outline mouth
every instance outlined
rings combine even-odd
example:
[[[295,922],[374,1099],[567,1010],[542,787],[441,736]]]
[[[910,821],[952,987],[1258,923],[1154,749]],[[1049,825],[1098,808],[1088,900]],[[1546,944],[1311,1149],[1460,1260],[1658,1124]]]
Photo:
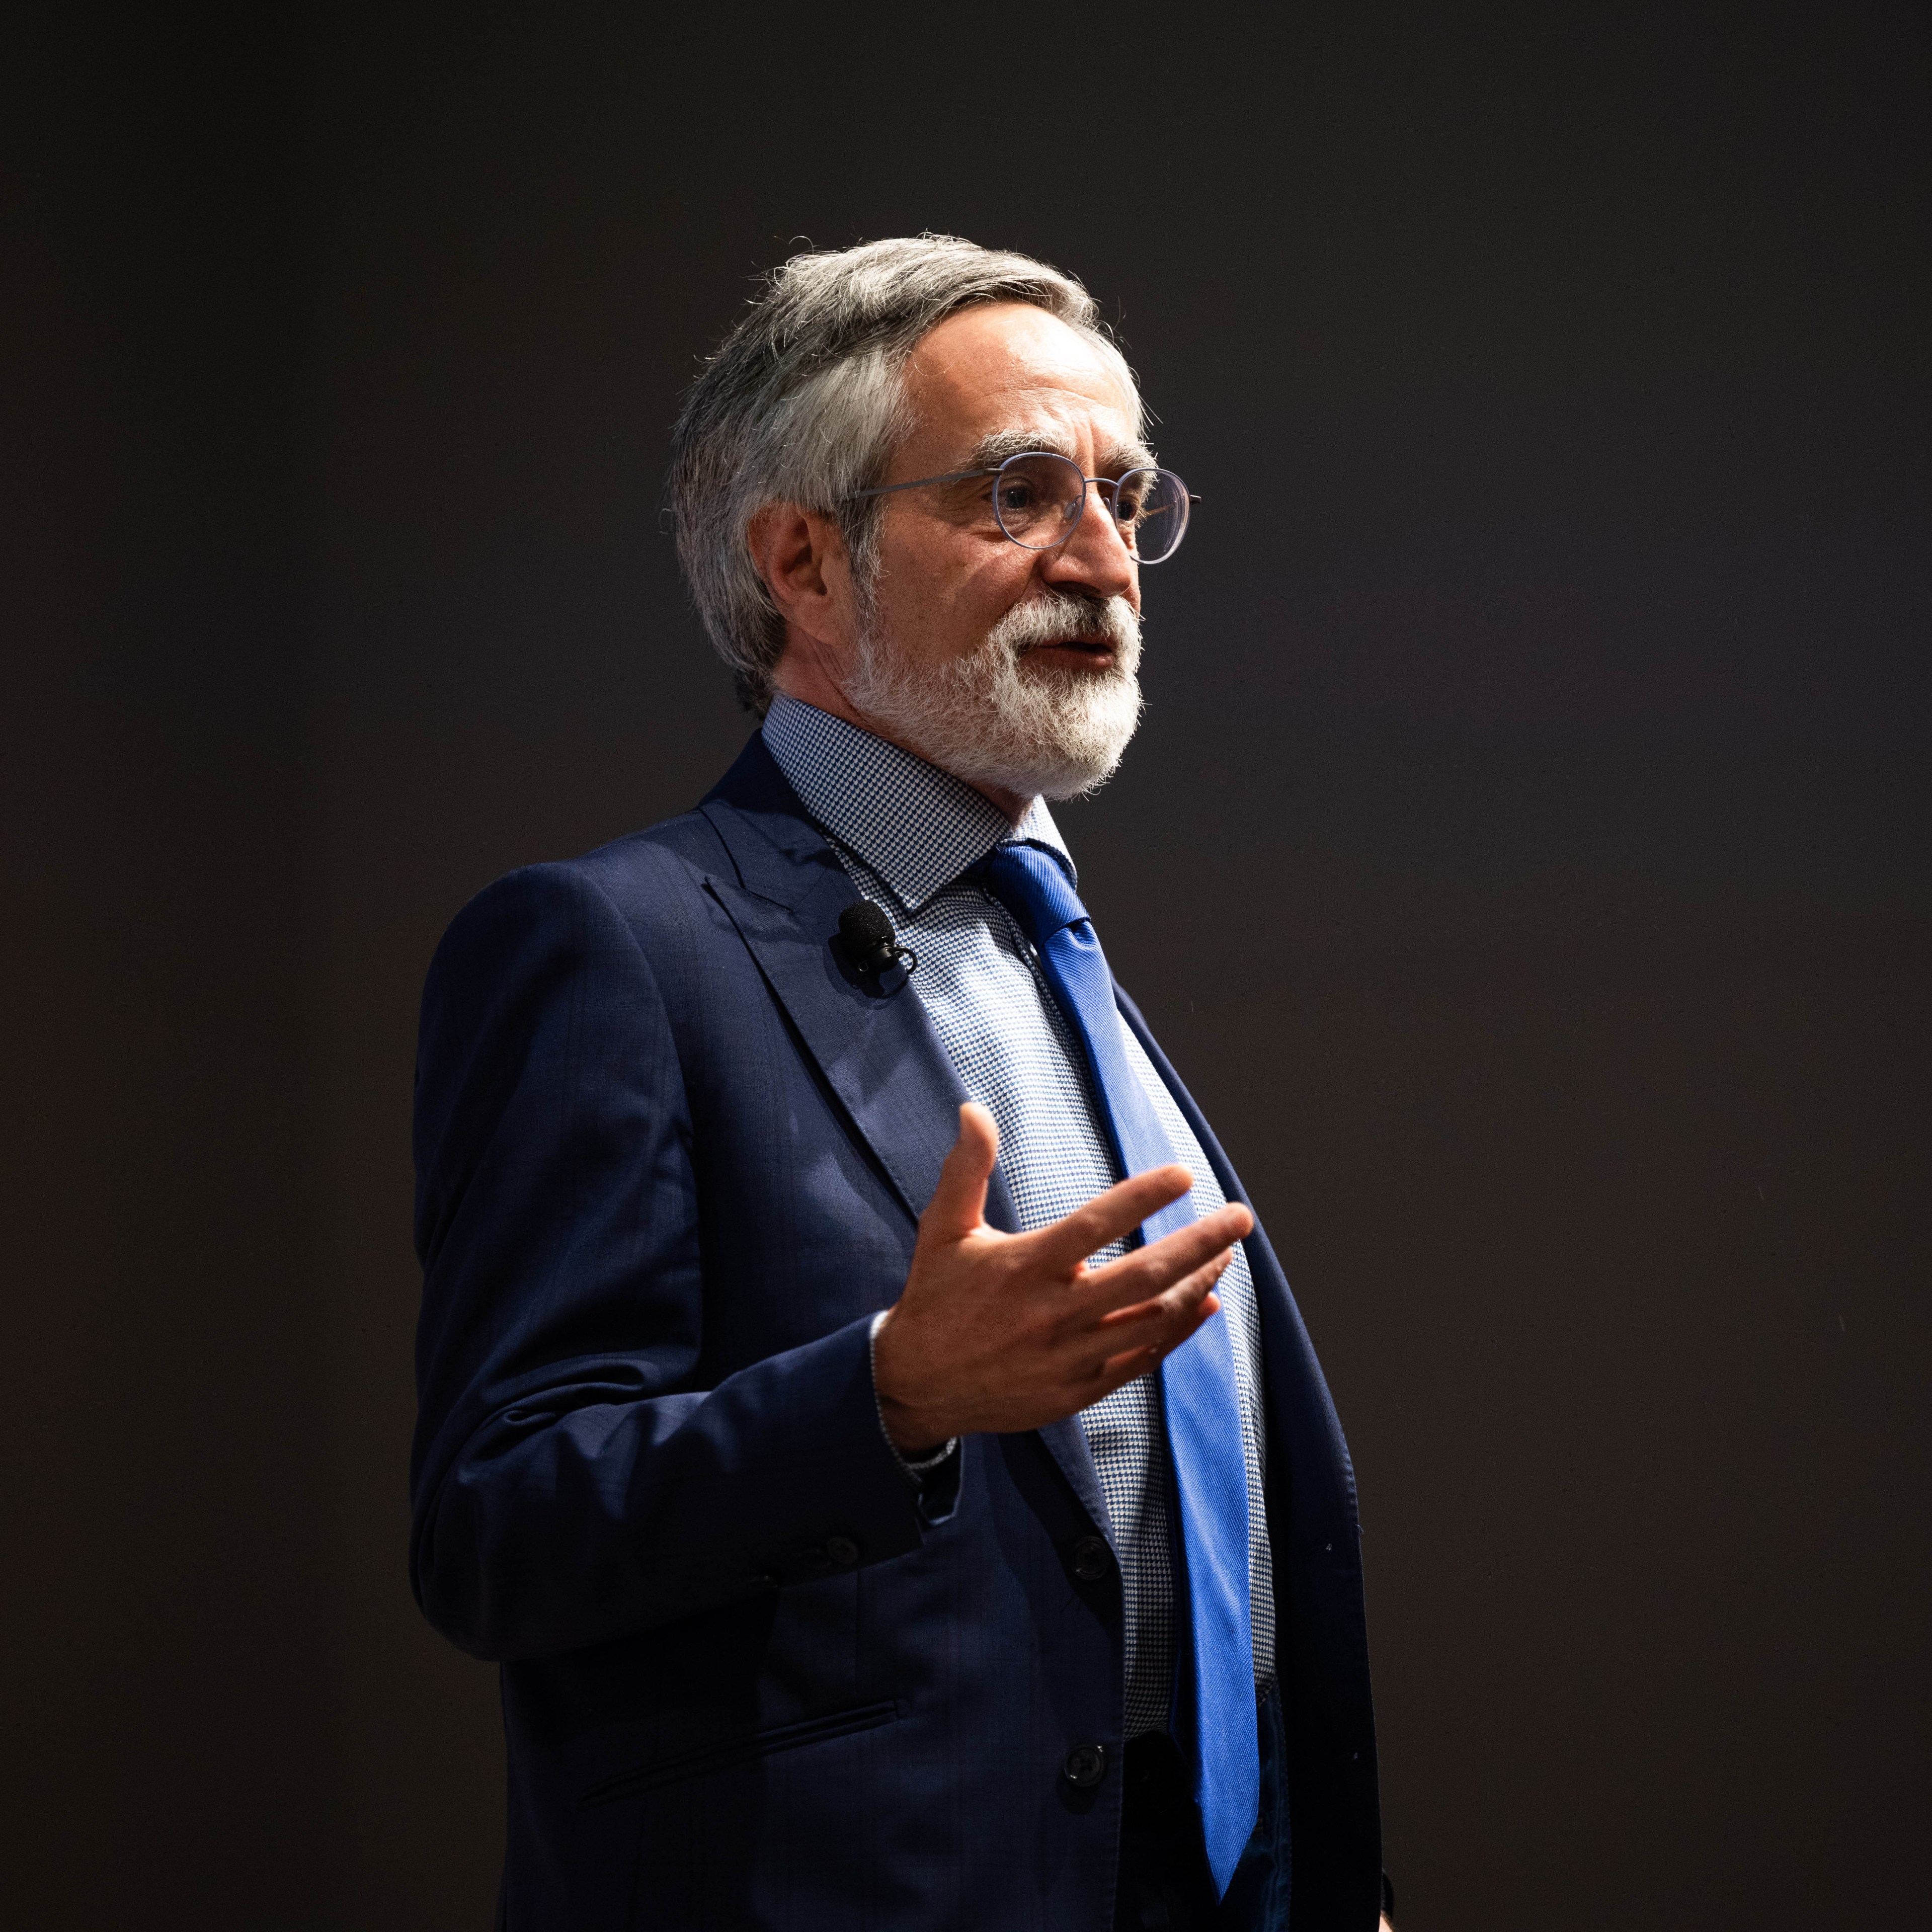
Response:
[[[1062,656],[1095,668],[1106,668],[1114,662],[1116,652],[1111,642],[1100,639],[1070,637],[1022,646],[1018,654],[1023,658],[1046,653],[1056,658]]]

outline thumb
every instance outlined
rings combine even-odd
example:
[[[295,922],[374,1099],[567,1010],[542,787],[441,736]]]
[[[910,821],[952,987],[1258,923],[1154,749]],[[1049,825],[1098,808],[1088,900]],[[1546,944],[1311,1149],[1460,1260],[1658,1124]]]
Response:
[[[988,1184],[998,1155],[998,1129],[990,1112],[979,1103],[968,1102],[959,1107],[960,1133],[944,1162],[938,1183],[920,1221],[921,1235],[950,1242],[964,1239],[982,1227]]]

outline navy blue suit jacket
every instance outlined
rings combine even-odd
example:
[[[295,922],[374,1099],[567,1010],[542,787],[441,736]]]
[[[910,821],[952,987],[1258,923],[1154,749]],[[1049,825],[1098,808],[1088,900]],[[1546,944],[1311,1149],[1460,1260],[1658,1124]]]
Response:
[[[1068,1552],[1109,1524],[1079,1424],[968,1438],[940,1480],[916,1490],[884,1441],[869,1376],[868,1324],[898,1294],[964,1092],[910,985],[861,980],[830,941],[854,887],[757,738],[699,810],[572,861],[513,872],[468,904],[440,945],[425,992],[417,1078],[418,1244],[424,1270],[411,1568],[423,1612],[466,1652],[501,1662],[511,1786],[503,1918],[514,1932],[766,1926],[853,1932],[1108,1932],[1118,1846],[1120,1776],[1078,1789],[1062,1772],[1072,1746],[1123,1741],[1123,1605],[1118,1570],[1083,1582]],[[1377,1796],[1352,1472],[1329,1396],[1279,1265],[1258,1228],[1246,1243],[1263,1324],[1282,1696],[1246,1916],[1302,1928],[1371,1928],[1380,1900]],[[1205,1124],[1124,994],[1120,1004],[1234,1200],[1246,1197]],[[1012,1203],[996,1173],[988,1218],[1011,1229]]]

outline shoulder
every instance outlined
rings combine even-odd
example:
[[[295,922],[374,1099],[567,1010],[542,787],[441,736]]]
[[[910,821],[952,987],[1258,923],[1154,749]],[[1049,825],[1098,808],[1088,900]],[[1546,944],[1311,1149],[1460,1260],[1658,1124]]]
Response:
[[[697,808],[620,838],[579,856],[523,867],[496,879],[461,908],[442,937],[429,972],[425,1010],[449,996],[495,1005],[512,986],[548,992],[588,968],[597,980],[650,980],[676,1006],[690,988],[710,979],[720,951],[736,944],[730,921],[709,884],[744,885],[748,864],[764,889],[787,896],[795,869],[824,860],[826,850],[760,738],[754,734],[732,768]]]
[[[441,938],[425,978],[419,1014],[416,1071],[418,1148],[437,1144],[448,1123],[476,1106],[478,1094],[506,1095],[538,1069],[568,1069],[574,1081],[590,1065],[609,1066],[650,1042],[646,1059],[669,1066],[676,1058],[657,1051],[683,1035],[683,1022],[715,980],[728,928],[704,884],[721,868],[721,847],[695,813],[621,838],[579,857],[525,866],[500,877],[463,906]]]
[[[471,898],[452,920],[437,950],[432,978],[467,959],[486,957],[498,961],[526,950],[630,945],[646,957],[688,938],[706,877],[729,869],[728,856],[704,814],[694,812],[624,836],[582,856],[527,866],[502,875]]]

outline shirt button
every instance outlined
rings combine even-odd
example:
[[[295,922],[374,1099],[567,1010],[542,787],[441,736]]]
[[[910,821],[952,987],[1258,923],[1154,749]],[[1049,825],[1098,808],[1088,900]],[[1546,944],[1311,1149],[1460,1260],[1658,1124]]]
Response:
[[[1097,1582],[1107,1576],[1112,1568],[1112,1553],[1104,1538],[1098,1534],[1088,1534],[1077,1540],[1071,1546],[1070,1555],[1070,1568],[1075,1577],[1083,1582]]]
[[[826,1539],[824,1546],[826,1556],[834,1567],[845,1568],[856,1563],[859,1554],[859,1547],[854,1540],[844,1535],[833,1535]]]
[[[1076,1746],[1068,1754],[1063,1766],[1063,1774],[1069,1783],[1077,1788],[1088,1788],[1096,1785],[1104,1776],[1106,1766],[1106,1751],[1104,1745],[1096,1743]]]

